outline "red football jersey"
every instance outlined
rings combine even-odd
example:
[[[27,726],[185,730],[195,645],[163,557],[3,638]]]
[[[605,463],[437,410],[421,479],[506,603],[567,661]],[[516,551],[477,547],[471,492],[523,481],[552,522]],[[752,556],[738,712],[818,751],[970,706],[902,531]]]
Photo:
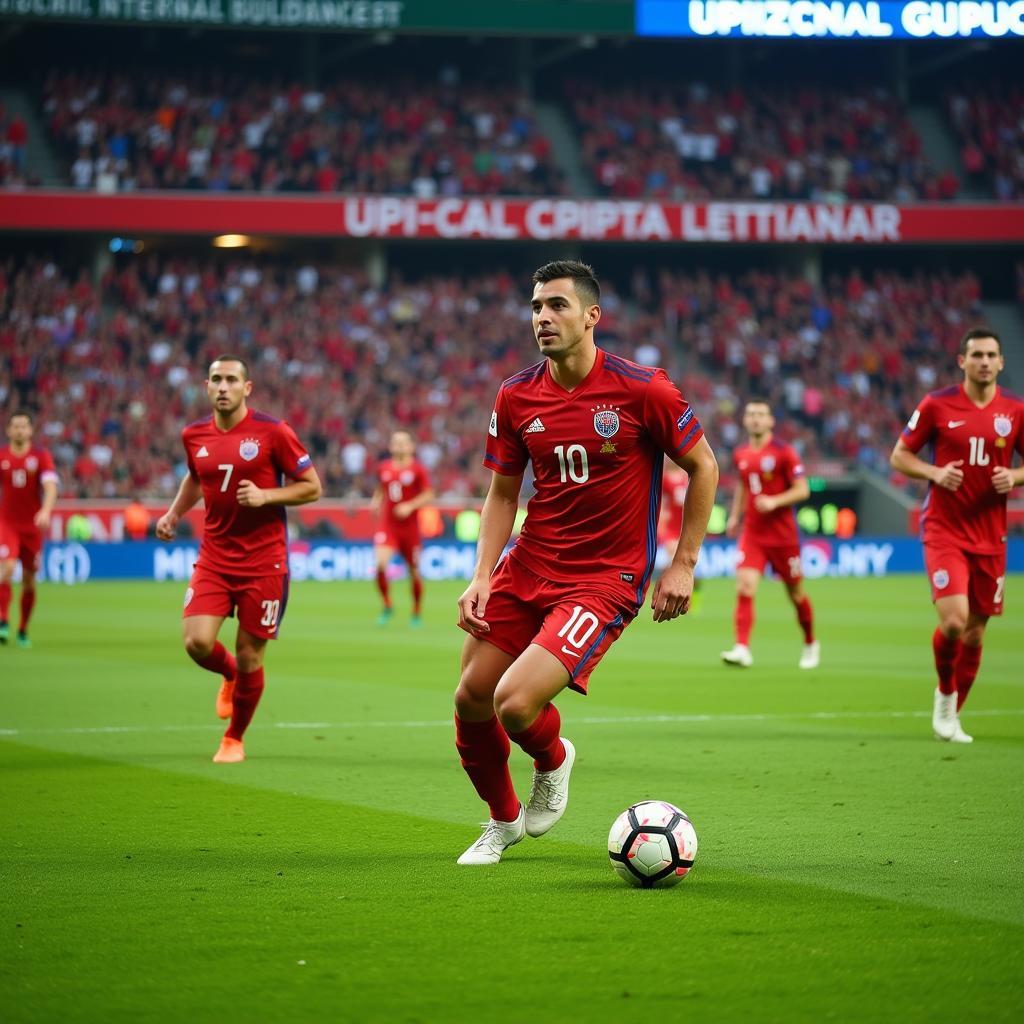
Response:
[[[993,400],[983,408],[976,406],[967,395],[962,384],[930,393],[919,404],[902,434],[903,442],[916,454],[926,443],[933,445],[933,463],[943,466],[952,461],[962,460],[963,482],[957,492],[929,485],[922,512],[922,531],[925,542],[944,541],[981,554],[997,554],[1003,552],[1007,537],[1007,495],[997,493],[992,486],[992,472],[997,466],[1012,467],[1014,450],[1024,456],[1024,400],[999,387]]]
[[[654,565],[664,455],[681,456],[698,442],[704,433],[691,408],[663,370],[639,365],[599,349],[593,369],[571,393],[554,382],[544,360],[506,380],[499,390],[490,423],[484,466],[504,475],[518,475],[532,462],[536,492],[528,503],[526,521],[510,555],[541,578],[571,583],[583,578],[610,591],[633,612],[642,604]]]
[[[17,530],[35,529],[34,518],[42,506],[44,481],[57,481],[58,477],[52,457],[48,451],[32,444],[24,454],[16,455],[8,445],[0,449],[0,520]]]
[[[748,444],[739,446],[734,452],[733,460],[746,494],[742,533],[759,546],[766,547],[799,545],[799,535],[793,505],[764,513],[755,509],[754,498],[759,495],[777,495],[789,489],[796,480],[804,476],[804,468],[795,449],[771,438],[760,450]]]
[[[663,488],[664,500],[661,520],[659,524],[659,537],[663,542],[668,543],[678,540],[682,528],[685,498],[689,483],[688,473],[678,468],[668,467],[664,470]]]
[[[223,574],[242,576],[268,576],[286,574],[288,570],[286,512],[283,506],[244,507],[237,502],[237,488],[244,479],[261,488],[281,487],[286,476],[295,479],[312,467],[311,459],[288,424],[267,415],[250,410],[241,422],[228,431],[218,430],[211,415],[186,427],[182,434],[190,474],[201,485],[205,506],[204,532],[197,564]]]
[[[414,514],[404,519],[398,519],[394,514],[395,505],[414,499],[430,487],[429,476],[425,467],[415,459],[408,466],[400,467],[391,459],[386,459],[378,466],[378,479],[382,490],[381,517],[385,526],[400,528],[413,526],[418,523],[418,516]]]

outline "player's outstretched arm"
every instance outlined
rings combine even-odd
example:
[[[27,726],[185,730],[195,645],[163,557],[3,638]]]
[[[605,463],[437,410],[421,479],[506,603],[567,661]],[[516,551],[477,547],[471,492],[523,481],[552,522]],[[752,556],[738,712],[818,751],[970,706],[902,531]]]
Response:
[[[523,475],[507,476],[494,472],[482,510],[477,548],[477,559],[473,579],[458,601],[460,627],[470,632],[487,632],[490,628],[484,616],[490,592],[490,576],[511,535],[515,520]]]
[[[914,479],[922,479],[949,490],[956,491],[963,482],[962,460],[957,460],[940,467],[923,460],[912,451],[901,438],[897,442],[890,457],[890,465],[899,472]]]
[[[201,487],[198,481],[193,478],[191,473],[187,473],[182,481],[176,496],[169,509],[157,522],[155,530],[156,535],[159,539],[167,541],[173,540],[179,519],[196,504],[202,495]]]
[[[713,507],[719,477],[718,460],[704,437],[676,462],[689,474],[690,479],[684,503],[683,526],[673,560],[656,584],[652,596],[653,621],[668,621],[688,611],[693,589],[693,573]]]
[[[287,506],[298,506],[317,501],[322,493],[322,486],[315,469],[311,468],[304,471],[296,481],[283,487],[273,488],[260,488],[250,480],[244,479],[240,481],[237,492],[237,499],[240,504],[247,507],[260,507],[264,505]]]

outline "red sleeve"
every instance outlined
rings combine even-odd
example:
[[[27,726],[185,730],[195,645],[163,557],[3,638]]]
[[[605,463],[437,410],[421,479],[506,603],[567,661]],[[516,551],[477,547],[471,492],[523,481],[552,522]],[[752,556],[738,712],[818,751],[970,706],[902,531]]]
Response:
[[[48,450],[42,449],[39,454],[39,464],[40,480],[44,482],[52,479],[56,480],[58,476],[53,458],[51,454]]]
[[[274,451],[275,459],[280,469],[294,480],[300,478],[303,473],[312,468],[312,460],[288,423],[281,420],[275,433],[275,444]]]
[[[420,493],[429,489],[430,489],[431,485],[429,474],[425,466],[420,463],[417,463],[417,471]]]
[[[1024,457],[1024,402],[1019,407],[1018,425],[1017,442],[1015,448],[1018,454]]]
[[[517,476],[523,473],[529,459],[528,451],[516,432],[509,413],[505,391],[503,386],[498,393],[489,423],[486,447],[483,463],[485,467],[502,475]]]
[[[644,425],[658,446],[673,459],[687,453],[704,435],[702,427],[689,404],[663,371],[659,370],[652,379],[646,391],[643,414]]]
[[[193,458],[187,439],[187,434],[183,432],[182,437],[182,442],[186,455],[186,460],[189,474],[196,483],[200,482]]]
[[[926,444],[934,438],[935,430],[936,401],[929,394],[918,405],[900,436],[905,445],[915,454]]]
[[[805,470],[799,453],[793,447],[787,447],[785,451],[785,468],[787,479],[787,488],[793,484],[795,480],[805,477]]]

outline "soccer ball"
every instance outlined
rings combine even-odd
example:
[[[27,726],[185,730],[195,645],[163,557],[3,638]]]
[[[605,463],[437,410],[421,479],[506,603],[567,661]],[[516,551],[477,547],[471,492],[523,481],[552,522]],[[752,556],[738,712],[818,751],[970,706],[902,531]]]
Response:
[[[615,820],[609,834],[609,855],[612,866],[620,877],[632,885],[645,888],[673,886],[683,879],[692,868],[698,847],[697,835],[687,815],[677,807],[666,802],[653,800],[639,803],[630,807]]]

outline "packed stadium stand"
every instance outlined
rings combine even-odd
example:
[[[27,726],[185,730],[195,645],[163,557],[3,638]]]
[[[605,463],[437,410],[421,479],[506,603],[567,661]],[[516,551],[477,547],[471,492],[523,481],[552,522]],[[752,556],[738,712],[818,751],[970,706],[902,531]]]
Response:
[[[142,255],[113,265],[96,284],[84,267],[59,267],[46,259],[8,260],[0,269],[0,406],[38,408],[43,440],[55,451],[68,496],[101,497],[171,494],[183,469],[179,435],[182,425],[208,411],[201,375],[204,362],[222,352],[236,352],[249,360],[255,385],[253,405],[290,420],[313,449],[328,495],[365,498],[373,489],[371,469],[396,424],[411,429],[442,493],[458,498],[480,493],[486,477],[479,467],[483,425],[497,382],[534,359],[524,282],[502,272],[404,279],[396,272],[382,289],[372,286],[364,270],[302,261],[210,260]],[[979,318],[980,285],[972,273],[833,273],[817,288],[802,278],[773,270],[721,273],[638,267],[626,281],[606,281],[598,343],[631,359],[665,366],[696,406],[714,443],[722,452],[738,443],[740,403],[751,393],[768,395],[777,407],[780,437],[797,445],[808,460],[832,458],[885,471],[888,451],[919,395],[949,379],[956,343],[965,326]]]
[[[1024,91],[1019,82],[1010,86],[994,82],[985,86],[975,83],[971,86],[951,91],[947,103],[950,121],[961,143],[961,163],[971,180],[981,184],[1003,202],[1024,200]]]

